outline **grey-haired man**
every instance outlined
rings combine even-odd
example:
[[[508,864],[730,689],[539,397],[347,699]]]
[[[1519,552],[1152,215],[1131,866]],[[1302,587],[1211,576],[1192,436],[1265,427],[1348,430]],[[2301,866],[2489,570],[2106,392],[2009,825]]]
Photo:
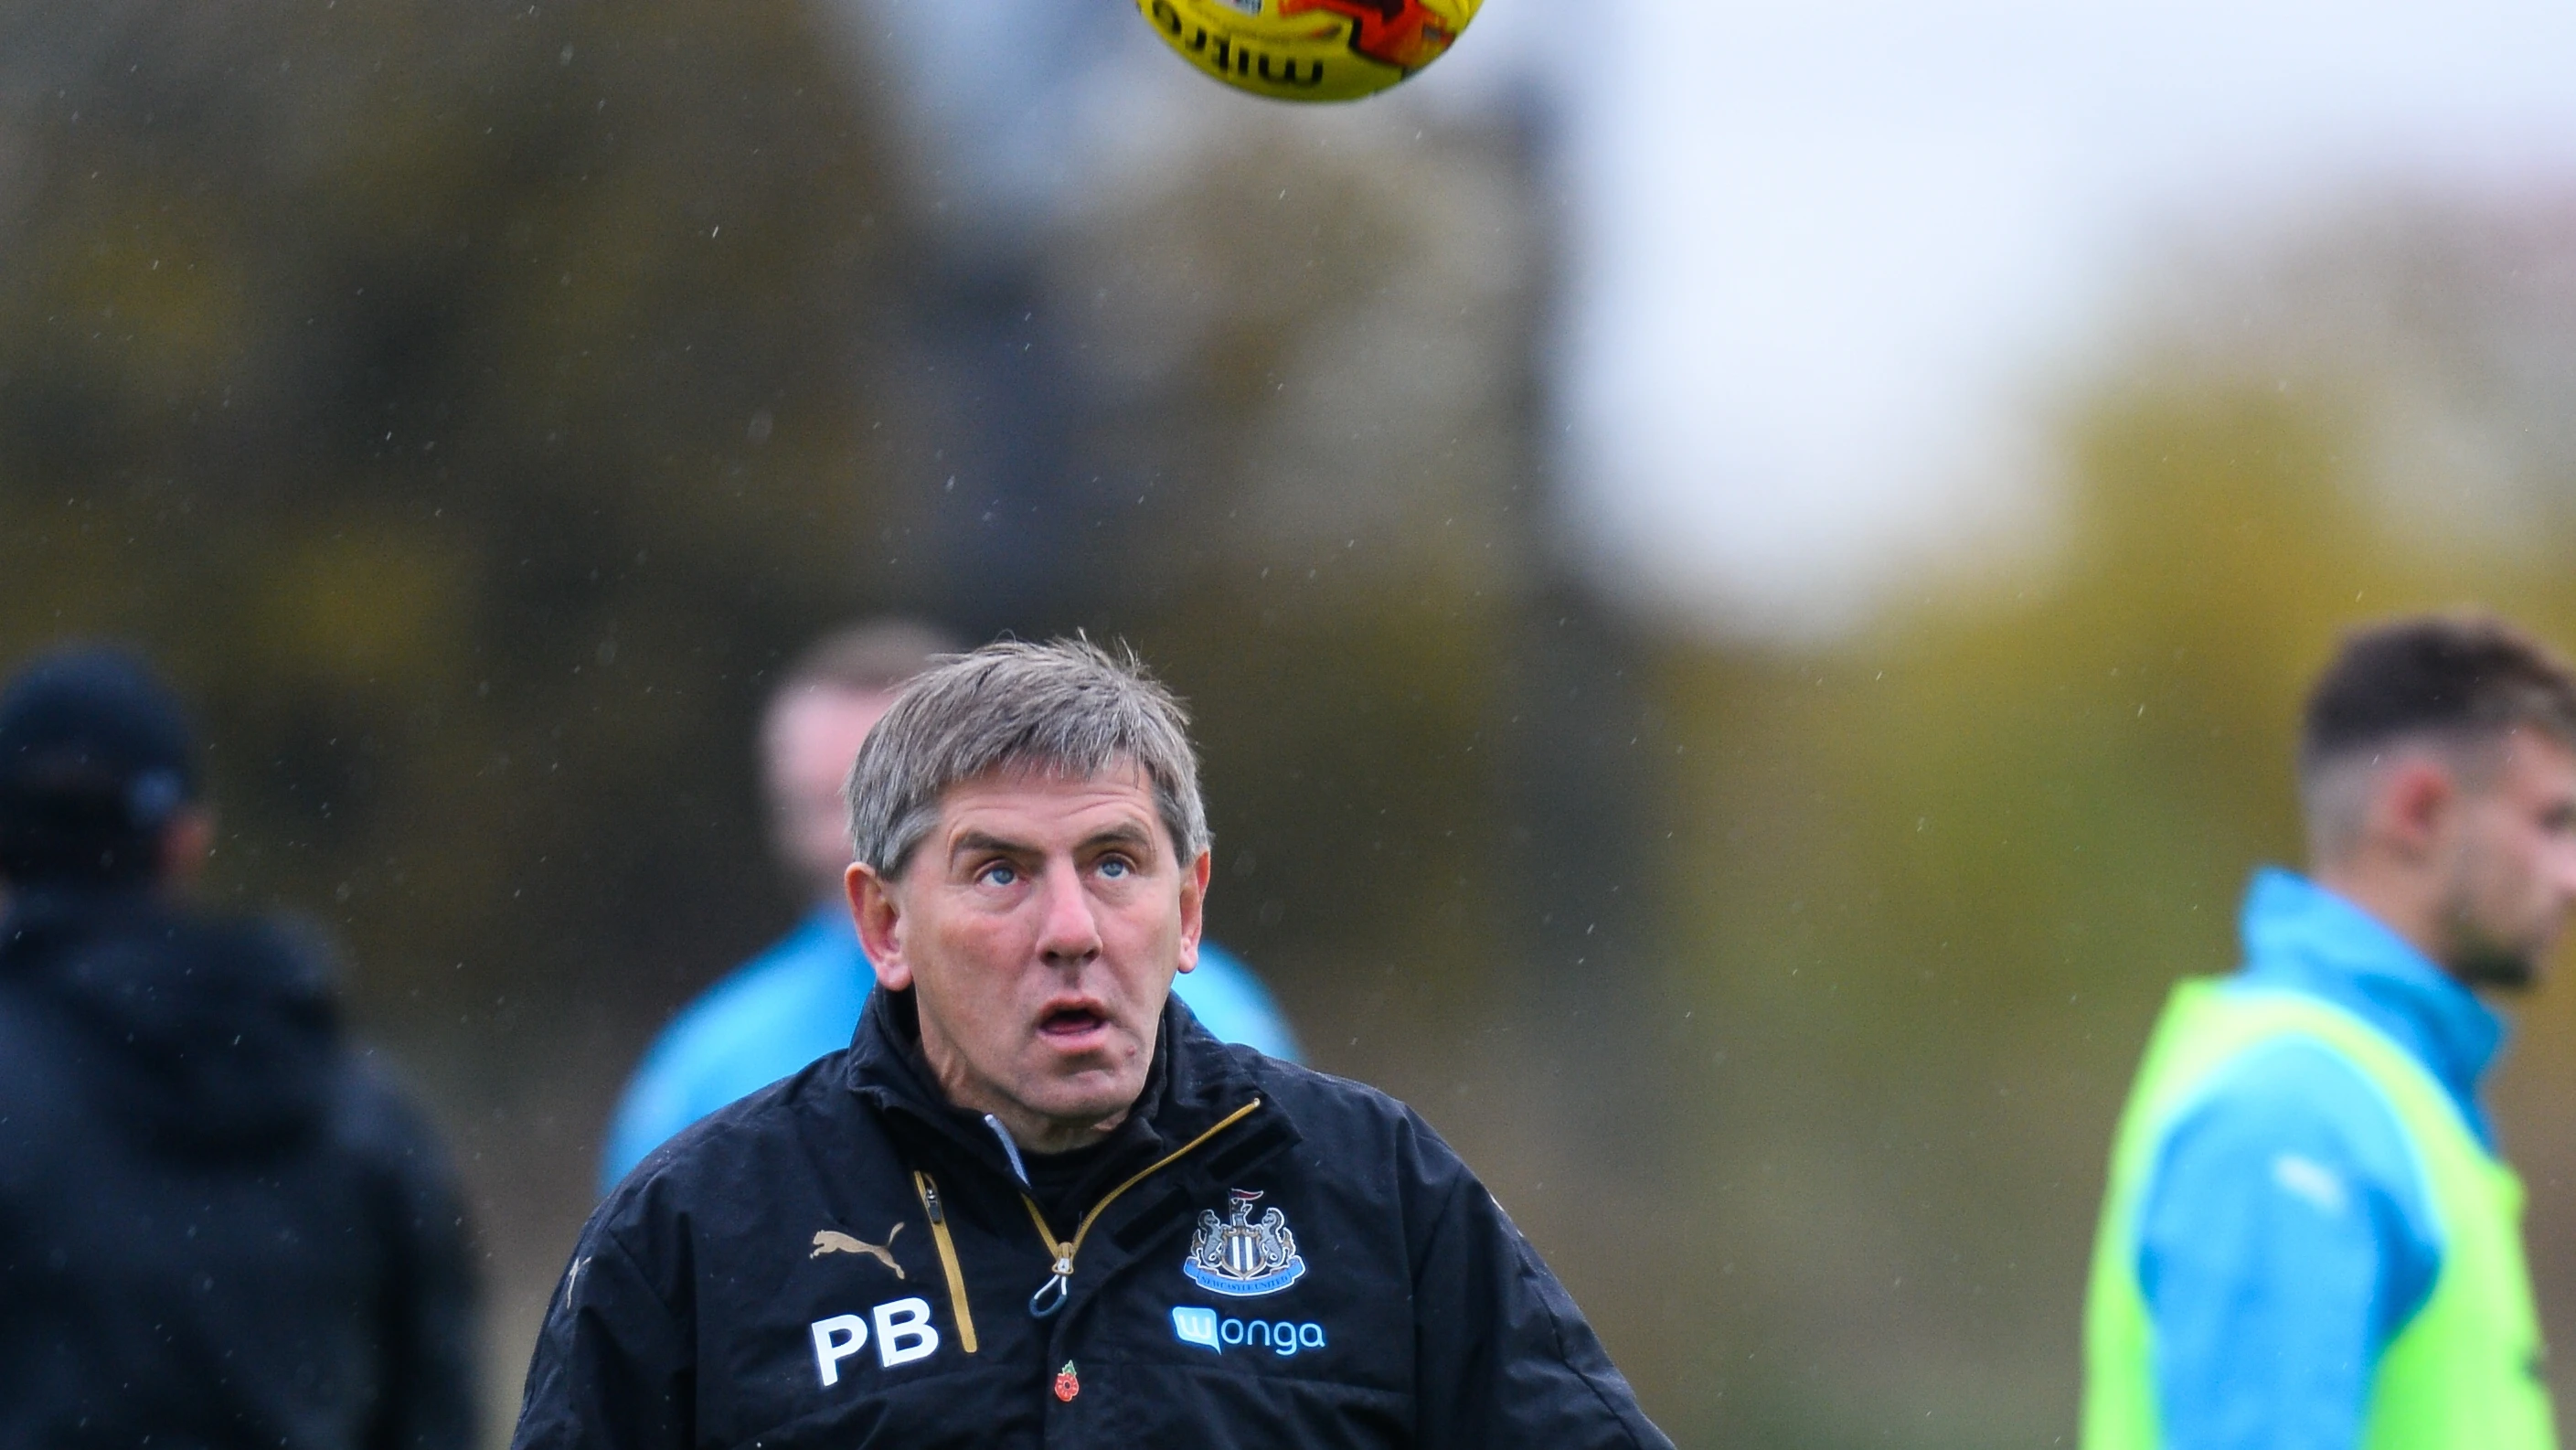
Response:
[[[859,747],[907,682],[937,659],[965,648],[934,629],[904,620],[872,620],[826,635],[788,666],[764,713],[761,756],[778,853],[814,903],[805,921],[786,937],[707,991],[668,1026],[638,1066],[611,1121],[603,1155],[603,1193],[657,1147],[687,1125],[851,1042],[875,978],[843,894],[852,849],[844,787]],[[1202,943],[1198,966],[1173,987],[1200,1022],[1218,1037],[1297,1061],[1293,1033],[1251,967],[1209,943]]]
[[[1418,1116],[1379,1093],[1215,1041],[1169,993],[1195,959],[1210,858],[1194,760],[1179,705],[1130,659],[1066,642],[991,645],[918,678],[868,739],[852,777],[852,906],[879,980],[853,1046],[689,1129],[627,1179],[587,1226],[543,1331],[517,1436],[523,1447],[866,1446],[1665,1446],[1569,1298],[1475,1178]]]

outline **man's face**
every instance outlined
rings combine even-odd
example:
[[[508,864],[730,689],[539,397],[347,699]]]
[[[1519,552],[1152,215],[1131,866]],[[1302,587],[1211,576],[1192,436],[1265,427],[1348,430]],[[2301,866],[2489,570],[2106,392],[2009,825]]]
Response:
[[[2443,909],[2452,972],[2472,984],[2517,988],[2532,985],[2576,902],[2576,752],[2542,734],[2522,729],[2506,737],[2485,779],[2465,781],[2458,801]]]
[[[776,846],[787,868],[817,897],[837,897],[851,857],[848,814],[841,791],[864,737],[892,706],[896,693],[818,687],[790,694],[772,706],[764,726],[763,763]]]
[[[1142,1091],[1173,975],[1195,966],[1209,860],[1179,860],[1143,772],[1131,766],[1081,780],[1018,772],[966,782],[946,792],[938,822],[891,884],[858,866],[848,873],[852,900],[881,987],[915,990],[924,1053],[952,1103],[999,1116],[1024,1146],[1052,1152],[1082,1145],[1115,1126]]]

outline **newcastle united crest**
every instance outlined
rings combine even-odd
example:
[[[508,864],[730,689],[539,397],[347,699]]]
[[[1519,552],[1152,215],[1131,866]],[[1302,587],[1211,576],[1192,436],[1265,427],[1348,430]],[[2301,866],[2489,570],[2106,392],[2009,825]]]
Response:
[[[1286,1288],[1301,1278],[1306,1268],[1280,1209],[1271,1207],[1256,1224],[1249,1218],[1261,1192],[1236,1189],[1230,1193],[1230,1218],[1222,1223],[1214,1211],[1203,1209],[1183,1272],[1196,1284],[1213,1293],[1237,1297],[1265,1295]]]

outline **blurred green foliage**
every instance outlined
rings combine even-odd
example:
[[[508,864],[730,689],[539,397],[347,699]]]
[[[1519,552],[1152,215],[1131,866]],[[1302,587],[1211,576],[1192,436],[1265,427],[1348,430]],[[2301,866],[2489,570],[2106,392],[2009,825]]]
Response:
[[[222,878],[250,895],[329,900],[357,942],[365,996],[438,1003],[431,1020],[471,1019],[503,996],[598,991],[625,973],[526,969],[526,962],[653,962],[675,940],[714,950],[739,930],[691,908],[711,897],[767,898],[733,727],[763,668],[821,612],[880,598],[863,572],[891,450],[859,347],[904,266],[900,209],[867,112],[805,13],[788,3],[537,8],[338,0],[331,4],[28,6],[10,17],[12,166],[0,279],[0,570],[14,583],[0,653],[71,631],[147,641],[206,703],[218,793],[229,811]]]
[[[1996,561],[1847,644],[1784,658],[1677,646],[1662,665],[1687,827],[1666,876],[1670,970],[1695,1025],[1671,1063],[1681,1132],[1710,1148],[1663,1251],[1664,1292],[1697,1305],[1696,1331],[1627,1361],[1681,1434],[1713,1444],[2071,1444],[2081,1289],[2108,1135],[2146,1031],[2173,978],[2232,967],[2236,903],[2253,866],[2302,859],[2290,767],[2300,697],[2345,627],[2402,611],[2485,603],[2576,646],[2576,595],[2558,564],[2570,536],[2544,513],[2534,533],[2495,530],[2495,511],[2518,496],[2564,497],[2563,460],[2529,459],[2533,474],[2485,495],[2438,467],[2389,477],[2390,414],[2425,395],[2419,328],[2355,335],[2401,305],[2444,329],[2460,366],[2512,354],[2510,334],[2464,327],[2515,270],[2491,254],[2378,253],[2348,241],[2327,248],[2340,288],[2267,278],[2272,305],[2307,309],[2271,328],[2183,352],[2145,344],[2107,366],[2069,411],[2063,527],[2046,557]],[[2576,1049],[2564,986],[2529,1003],[2500,1092],[2509,1143],[2537,1190],[2531,1235],[2551,1321],[2576,1324],[2576,1143],[2563,1129]],[[2474,237],[2488,218],[2413,204],[2370,216],[2415,240]],[[2504,260],[2565,257],[2576,233],[2540,227]],[[2555,405],[2576,401],[2576,369],[2561,367]]]
[[[2324,226],[2165,337],[2120,343],[2064,409],[2065,485],[2050,546],[1966,562],[1855,638],[1796,652],[1647,631],[1592,604],[1538,459],[1553,251],[1519,137],[1386,107],[1288,114],[1187,78],[1193,126],[1150,138],[1026,251],[1031,315],[1077,394],[1066,588],[1001,623],[1129,636],[1196,706],[1219,847],[1212,927],[1271,977],[1320,1064],[1397,1090],[1455,1139],[1565,1276],[1653,1410],[1685,1445],[2050,1445],[2072,1434],[2078,1292],[2110,1122],[2165,984],[2229,964],[2235,896],[2252,864],[2297,856],[2286,761],[2299,690],[2349,621],[2479,598],[2576,642],[2576,592],[2563,577],[2576,390],[2564,211],[2405,205]],[[0,9],[0,659],[74,632],[147,645],[203,704],[224,832],[217,888],[322,915],[347,942],[356,1015],[428,1085],[467,1162],[492,1259],[497,1412],[587,1200],[600,1113],[661,1018],[797,910],[765,861],[746,745],[766,671],[816,629],[888,605],[987,620],[1011,580],[955,572],[982,502],[956,499],[921,297],[943,284],[921,176],[851,30],[792,0],[649,0],[618,6],[320,0],[221,6],[109,0]],[[2504,1121],[2534,1186],[2534,1250],[2551,1319],[2576,1324],[2576,1145],[2553,1127],[2576,1070],[2566,991],[2540,1001],[2504,1085]]]
[[[612,1082],[657,1017],[793,907],[766,865],[744,738],[765,671],[825,619],[892,598],[888,495],[906,443],[881,356],[866,347],[913,262],[904,191],[863,88],[814,15],[787,0],[602,7],[314,0],[226,6],[143,3],[11,7],[0,31],[0,657],[70,634],[122,636],[150,648],[202,706],[221,834],[214,888],[321,916],[349,948],[348,988],[362,1029],[395,1047],[456,1134],[493,1259],[495,1430],[505,1428],[529,1320],[587,1203],[589,1161]]]
[[[748,746],[768,670],[814,633],[858,611],[903,606],[990,624],[997,579],[955,576],[954,476],[924,298],[945,285],[918,167],[847,27],[793,0],[542,6],[345,0],[211,7],[127,0],[0,13],[0,660],[66,635],[117,635],[150,649],[202,707],[222,831],[212,887],[227,899],[303,909],[339,933],[356,1020],[427,1087],[465,1160],[492,1266],[496,1433],[566,1246],[588,1207],[599,1124],[624,1071],[668,1013],[800,912],[766,859]],[[1481,988],[1506,939],[1493,920],[1491,663],[1511,616],[1526,375],[1538,246],[1514,214],[1517,157],[1493,138],[1381,119],[1315,137],[1240,105],[1199,143],[1257,154],[1204,213],[1182,174],[1139,174],[1124,205],[1039,240],[1034,292],[1073,384],[1106,399],[1084,446],[1140,493],[1076,520],[1087,573],[1006,626],[1129,635],[1199,706],[1226,858],[1215,921],[1303,1009],[1397,952],[1432,1013]],[[1469,236],[1428,223],[1372,163],[1394,153],[1446,180]],[[1339,443],[1325,475],[1302,440],[1329,414]],[[1162,298],[1150,311],[1096,305],[1106,290]],[[1315,1009],[1319,1042],[1355,1024]]]

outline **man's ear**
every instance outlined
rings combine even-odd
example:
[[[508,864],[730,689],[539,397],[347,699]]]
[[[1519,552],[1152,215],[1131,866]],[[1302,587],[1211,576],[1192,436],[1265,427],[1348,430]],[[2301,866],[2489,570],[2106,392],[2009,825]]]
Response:
[[[2419,862],[2438,851],[2451,826],[2451,817],[2460,800],[2460,784],[2452,768],[2429,755],[2415,754],[2393,763],[2377,795],[2373,813],[2378,834],[2405,859]]]
[[[1194,970],[1198,962],[1203,926],[1204,897],[1211,879],[1212,853],[1203,850],[1184,873],[1180,893],[1181,923],[1182,927],[1178,971],[1184,973]]]
[[[845,887],[860,940],[881,989],[902,991],[912,986],[912,970],[904,949],[904,917],[893,889],[872,868],[855,862],[845,872]]]

